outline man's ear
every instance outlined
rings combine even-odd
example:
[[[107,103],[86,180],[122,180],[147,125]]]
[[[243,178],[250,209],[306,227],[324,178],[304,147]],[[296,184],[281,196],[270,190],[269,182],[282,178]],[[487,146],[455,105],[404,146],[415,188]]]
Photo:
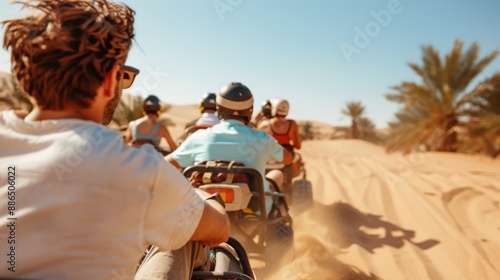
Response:
[[[120,66],[116,64],[115,64],[108,73],[105,74],[103,86],[104,92],[105,97],[108,98],[112,99],[114,96],[116,92],[115,88],[119,86],[118,82],[121,82],[119,75],[121,75],[120,70]]]

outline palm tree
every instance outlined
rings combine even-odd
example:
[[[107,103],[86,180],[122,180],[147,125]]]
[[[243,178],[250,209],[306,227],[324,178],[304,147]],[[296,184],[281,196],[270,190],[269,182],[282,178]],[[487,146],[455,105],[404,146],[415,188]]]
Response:
[[[358,127],[359,125],[360,119],[365,110],[365,108],[361,103],[360,101],[352,101],[346,103],[346,108],[343,108],[341,112],[345,115],[351,118],[351,137],[355,139],[359,139],[360,137],[360,132]]]
[[[496,73],[491,77],[487,79],[476,88],[477,92],[475,98],[471,101],[471,105],[469,111],[471,116],[467,124],[468,130],[467,138],[463,146],[463,150],[471,152],[480,152],[485,153],[494,158],[500,155],[500,73]]]
[[[387,141],[387,149],[391,151],[400,150],[407,152],[423,145],[432,150],[455,152],[458,150],[458,136],[460,129],[464,127],[464,120],[470,115],[466,109],[474,98],[480,93],[476,90],[466,92],[467,88],[477,75],[498,55],[499,51],[495,51],[479,60],[479,45],[475,42],[466,51],[462,53],[463,41],[456,40],[452,49],[442,60],[437,51],[431,46],[422,47],[422,66],[409,62],[410,67],[421,79],[421,83],[405,82],[391,88],[397,93],[385,95],[388,100],[400,103],[404,106],[396,115],[396,121],[389,123],[391,131]]]
[[[363,139],[371,142],[374,143],[380,144],[382,141],[376,130],[376,126],[372,120],[366,117],[360,117],[358,123],[358,127],[361,132],[362,138]]]

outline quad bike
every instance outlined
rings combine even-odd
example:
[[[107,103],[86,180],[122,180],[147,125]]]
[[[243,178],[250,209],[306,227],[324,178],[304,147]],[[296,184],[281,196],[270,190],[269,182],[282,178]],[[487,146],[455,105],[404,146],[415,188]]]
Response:
[[[266,172],[273,169],[281,170],[284,176],[283,191],[287,195],[289,204],[294,206],[296,208],[304,209],[311,205],[313,200],[311,183],[306,178],[307,175],[304,162],[301,155],[295,150],[293,162],[289,165],[285,165],[281,163],[268,163],[266,167]],[[302,177],[299,180],[298,177]]]
[[[231,164],[224,166],[219,166],[207,163],[187,167],[182,173],[188,178],[192,178],[194,173],[212,176],[214,174],[226,174],[224,181],[214,182],[206,182],[195,186],[209,193],[219,192],[226,204],[226,210],[231,222],[231,236],[239,240],[248,251],[264,257],[266,271],[275,267],[279,267],[281,263],[290,261],[294,258],[292,219],[288,212],[289,208],[285,199],[286,195],[280,191],[276,184],[270,183],[272,192],[265,192],[262,175],[255,169],[242,166],[235,166]],[[241,176],[245,177],[248,182],[235,182],[234,178]],[[266,203],[266,197],[272,198],[272,204]]]

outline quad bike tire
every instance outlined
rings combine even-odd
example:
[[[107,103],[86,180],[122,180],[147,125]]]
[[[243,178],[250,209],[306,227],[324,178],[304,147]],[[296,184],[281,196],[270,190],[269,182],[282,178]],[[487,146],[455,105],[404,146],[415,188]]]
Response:
[[[278,268],[285,264],[289,263],[293,260],[295,256],[294,247],[294,236],[293,229],[289,226],[285,224],[280,223],[269,227],[267,235],[266,246],[265,250],[266,268],[272,269],[277,267]]]
[[[295,180],[293,183],[293,188],[292,199],[294,202],[294,208],[301,210],[304,210],[310,207],[313,203],[313,199],[312,186],[311,182],[305,179],[301,179],[299,180]]]

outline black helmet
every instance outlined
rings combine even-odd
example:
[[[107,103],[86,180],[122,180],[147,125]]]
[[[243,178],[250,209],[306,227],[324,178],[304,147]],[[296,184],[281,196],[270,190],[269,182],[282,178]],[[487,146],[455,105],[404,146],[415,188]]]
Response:
[[[263,115],[269,118],[272,116],[272,105],[270,100],[268,99],[262,103],[261,111]]]
[[[144,112],[157,112],[157,115],[161,110],[160,100],[157,96],[153,95],[150,95],[146,97],[143,102],[143,108]]]
[[[219,119],[221,119],[230,116],[240,117],[246,119],[247,123],[249,122],[252,116],[253,112],[253,104],[254,100],[251,92],[246,86],[238,82],[232,82],[222,88],[216,98],[217,108]]]
[[[207,93],[203,95],[199,103],[199,107],[200,113],[202,113],[207,109],[217,110],[216,109],[216,94],[214,93]]]

